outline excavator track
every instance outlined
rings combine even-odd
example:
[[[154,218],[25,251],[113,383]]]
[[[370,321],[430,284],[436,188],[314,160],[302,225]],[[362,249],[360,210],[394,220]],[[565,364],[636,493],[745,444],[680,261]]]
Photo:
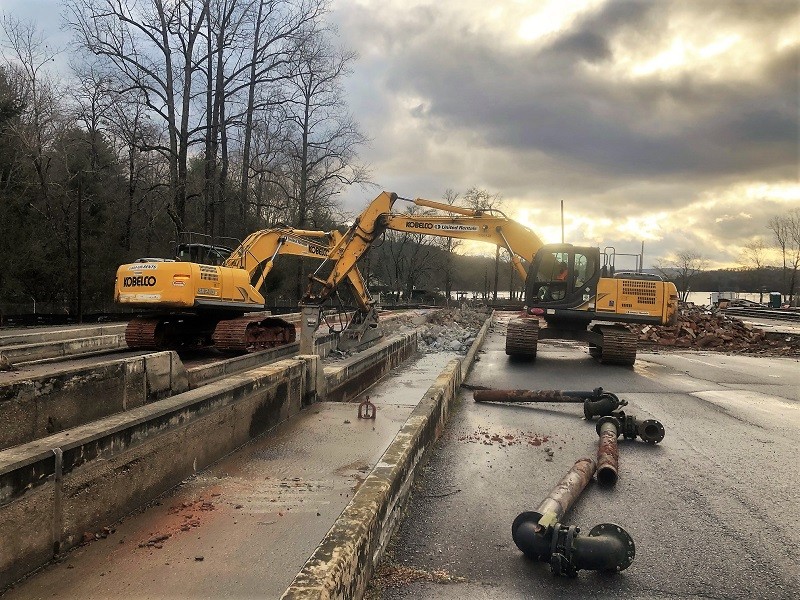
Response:
[[[590,355],[599,359],[602,364],[612,364],[629,366],[635,364],[637,349],[637,338],[635,334],[625,327],[619,326],[598,326],[593,329],[602,335],[602,346],[599,348],[590,346]]]
[[[142,318],[138,317],[130,320],[125,330],[125,337],[126,343],[130,349],[157,349],[161,347],[163,343],[160,333],[159,326],[162,319],[154,318]]]
[[[281,319],[276,318],[254,319],[250,317],[239,317],[241,318],[223,320],[217,324],[212,335],[213,344],[217,349],[229,351],[254,352],[290,343],[296,340],[296,331],[295,326]]]
[[[537,318],[513,318],[508,323],[506,337],[505,350],[506,354],[512,357],[533,360],[536,358],[539,326]]]

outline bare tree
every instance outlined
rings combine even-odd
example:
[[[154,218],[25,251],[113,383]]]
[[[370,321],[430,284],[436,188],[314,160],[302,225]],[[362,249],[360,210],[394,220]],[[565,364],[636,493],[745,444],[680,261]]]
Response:
[[[422,234],[399,231],[386,231],[385,236],[385,241],[377,250],[375,259],[370,261],[370,267],[374,264],[375,270],[380,278],[388,284],[397,302],[402,296],[408,301],[412,300],[414,290],[429,283],[432,274],[436,271],[435,250],[439,242],[435,238]],[[408,215],[419,214],[429,214],[412,208],[408,211]]]
[[[656,268],[662,276],[669,280],[674,282],[679,293],[679,297],[681,301],[685,302],[691,289],[691,285],[695,280],[707,267],[708,262],[701,254],[695,251],[687,250],[677,252],[674,259],[668,260],[661,260],[656,264]]]
[[[52,164],[51,148],[61,126],[55,99],[60,94],[47,69],[59,52],[50,48],[34,24],[7,15],[0,18],[0,27],[5,38],[4,46],[11,54],[5,69],[16,80],[24,109],[21,120],[16,124],[16,134],[35,171],[41,208],[49,219],[52,209],[50,172]]]
[[[332,200],[347,185],[367,182],[367,169],[357,162],[357,149],[368,141],[347,111],[341,85],[349,64],[356,57],[353,53],[336,50],[329,43],[325,30],[308,27],[293,56],[286,85],[288,97],[283,106],[287,120],[293,125],[293,131],[289,139],[289,179],[281,184],[287,197],[295,208],[293,225],[303,228],[309,225],[309,219],[316,209],[329,208]]]
[[[0,65],[0,191],[5,191],[11,187],[15,179],[14,175],[19,168],[18,151],[17,146],[11,136],[4,135],[17,124],[25,109],[24,86],[20,80],[14,77],[14,71],[5,65]]]
[[[462,245],[462,240],[454,238],[442,237],[439,242],[441,248],[445,253],[442,267],[444,276],[445,298],[447,306],[450,306],[453,284],[454,264],[453,255],[458,248]],[[459,199],[459,194],[451,189],[447,189],[442,199],[449,205],[455,205]]]
[[[762,237],[760,237],[752,240],[744,245],[742,251],[742,261],[748,266],[755,270],[755,283],[760,295],[759,302],[763,302],[763,295],[764,291],[762,286],[763,278],[763,270],[765,266],[765,257],[768,249]]]
[[[486,211],[495,210],[499,211],[502,206],[502,198],[497,194],[493,194],[483,188],[471,187],[464,195],[464,197],[470,207],[477,210],[484,210]],[[493,301],[497,301],[498,297],[499,276],[500,266],[500,247],[496,245],[495,252],[495,268],[494,272]]]
[[[284,100],[282,90],[271,86],[276,83],[282,83],[291,73],[290,65],[294,52],[303,46],[296,41],[302,38],[303,32],[311,28],[313,24],[326,9],[326,0],[304,0],[294,3],[283,0],[259,0],[251,28],[251,51],[249,63],[243,66],[247,71],[247,77],[241,89],[246,89],[247,97],[243,113],[239,118],[243,118],[241,178],[240,183],[240,217],[243,221],[249,202],[250,181],[254,166],[251,162],[251,156],[256,116],[271,114],[274,107],[280,105]]]
[[[791,303],[796,303],[794,297],[797,284],[797,274],[800,267],[800,208],[795,208],[788,211],[785,215],[773,217],[768,224],[768,228],[773,234],[782,256],[783,268],[783,289],[784,299]]]
[[[184,230],[186,218],[188,155],[190,145],[197,142],[196,135],[203,127],[190,126],[191,105],[194,79],[203,59],[197,41],[209,7],[209,0],[68,0],[68,20],[83,45],[92,53],[107,60],[121,82],[120,93],[133,93],[135,98],[142,98],[150,111],[164,122],[169,143],[152,148],[165,155],[169,164],[172,205],[169,212],[177,229]]]
[[[120,162],[124,167],[125,193],[125,208],[121,238],[122,246],[126,251],[130,251],[135,237],[142,243],[140,249],[149,255],[152,247],[154,231],[152,226],[156,217],[164,211],[168,202],[167,189],[168,174],[163,161],[155,151],[147,151],[146,149],[163,145],[163,131],[151,122],[145,104],[124,96],[119,98],[112,104],[108,135]],[[144,235],[134,236],[133,227],[134,219],[140,214],[145,215],[145,221],[148,225],[144,230]]]

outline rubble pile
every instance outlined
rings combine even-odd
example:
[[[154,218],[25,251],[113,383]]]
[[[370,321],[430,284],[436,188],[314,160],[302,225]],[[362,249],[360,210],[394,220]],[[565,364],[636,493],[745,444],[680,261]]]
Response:
[[[654,344],[665,347],[705,349],[739,352],[800,351],[800,339],[790,336],[784,340],[784,336],[774,340],[762,330],[745,323],[737,318],[727,316],[721,313],[712,313],[696,307],[682,307],[679,312],[677,325],[671,326],[638,325],[631,328],[638,334],[640,342]]]
[[[450,351],[465,354],[475,339],[480,329],[488,316],[488,311],[465,308],[446,308],[423,314],[405,316],[394,319],[402,329],[416,328],[418,332],[418,344],[420,352],[427,352]]]

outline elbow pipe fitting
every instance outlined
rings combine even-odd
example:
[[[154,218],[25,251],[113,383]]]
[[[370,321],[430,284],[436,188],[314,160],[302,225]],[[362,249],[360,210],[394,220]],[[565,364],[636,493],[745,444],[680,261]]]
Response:
[[[639,422],[633,415],[626,415],[622,410],[611,414],[611,416],[617,419],[620,424],[620,434],[627,439],[634,440],[637,436],[647,443],[656,444],[663,440],[665,436],[665,429],[663,425],[660,421],[653,419],[647,419]],[[598,435],[600,432],[598,422]]]
[[[591,420],[597,416],[603,417],[611,415],[616,410],[628,404],[626,400],[621,400],[614,394],[606,392],[602,392],[602,388],[598,388],[602,393],[595,399],[586,398],[584,402],[584,415],[587,420]]]
[[[619,572],[628,568],[635,558],[635,545],[630,535],[621,526],[611,523],[603,523],[592,528],[587,536],[581,536],[579,527],[557,523],[552,527],[544,528],[539,525],[541,514],[536,512],[524,512],[517,516],[512,526],[512,536],[518,548],[531,559],[549,563],[553,574],[559,576],[576,577],[579,570],[590,570],[606,572]]]

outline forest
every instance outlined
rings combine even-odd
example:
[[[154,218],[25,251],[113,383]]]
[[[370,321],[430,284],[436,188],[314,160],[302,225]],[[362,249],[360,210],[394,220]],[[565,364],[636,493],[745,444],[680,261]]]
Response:
[[[18,310],[77,314],[110,310],[116,266],[142,256],[173,256],[173,242],[184,232],[198,232],[220,243],[278,223],[306,229],[328,229],[343,220],[336,198],[346,186],[368,183],[368,170],[358,160],[358,150],[367,141],[347,109],[341,85],[354,55],[337,46],[335,34],[325,23],[325,0],[198,0],[123,2],[112,0],[70,0],[64,4],[66,24],[75,44],[69,53],[51,48],[35,25],[5,14],[0,21],[0,220],[4,224],[0,244],[0,309],[10,313]],[[56,73],[53,65],[69,65],[70,74]]]

